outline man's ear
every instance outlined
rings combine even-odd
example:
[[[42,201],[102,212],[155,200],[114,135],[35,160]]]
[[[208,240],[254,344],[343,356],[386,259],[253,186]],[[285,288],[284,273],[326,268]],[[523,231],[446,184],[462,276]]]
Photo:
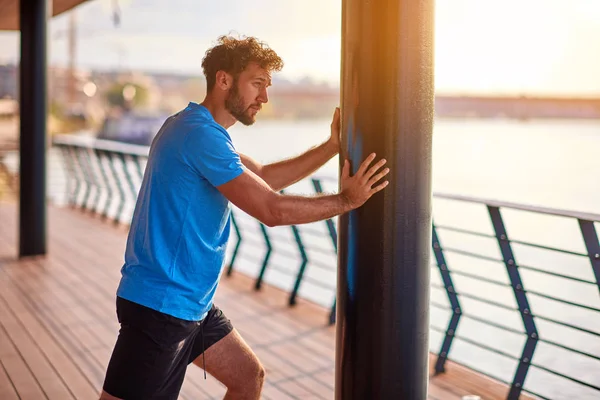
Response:
[[[227,90],[231,88],[233,84],[233,77],[228,73],[224,71],[220,70],[216,72],[216,86],[218,87],[222,90]]]

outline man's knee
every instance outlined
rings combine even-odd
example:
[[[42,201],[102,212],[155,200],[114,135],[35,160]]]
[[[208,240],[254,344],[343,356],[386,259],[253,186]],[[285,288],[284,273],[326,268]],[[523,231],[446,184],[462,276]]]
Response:
[[[249,391],[260,390],[264,383],[266,376],[266,371],[264,367],[257,358],[255,361],[242,372],[242,376],[235,380],[228,388],[236,391],[240,391],[244,392]]]
[[[249,382],[253,382],[255,386],[261,387],[264,382],[266,375],[266,371],[264,367],[260,361],[257,358],[247,373],[247,377]]]
[[[262,384],[264,382],[266,375],[266,371],[263,365],[262,365],[259,360],[257,370],[256,380]]]

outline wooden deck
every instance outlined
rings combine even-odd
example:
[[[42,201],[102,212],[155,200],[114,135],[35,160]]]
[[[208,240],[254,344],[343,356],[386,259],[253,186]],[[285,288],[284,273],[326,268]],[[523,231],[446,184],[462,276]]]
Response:
[[[103,381],[105,369],[118,331],[114,306],[115,294],[127,231],[71,209],[49,208],[49,255],[17,261],[17,205],[0,202],[0,399],[97,399]],[[283,400],[299,398],[332,399],[334,391],[335,328],[325,326],[327,310],[302,300],[293,308],[286,307],[287,295],[280,290],[267,286],[260,292],[254,292],[251,278],[235,273],[231,278],[224,278],[219,288],[216,301],[261,359],[268,373],[263,399]],[[483,399],[506,399],[507,390],[505,386],[450,362],[447,373],[431,377],[429,399],[446,400],[460,399],[463,395],[477,394]],[[191,366],[188,371],[180,399],[201,399],[222,398],[225,389],[210,376],[205,381],[201,369]]]

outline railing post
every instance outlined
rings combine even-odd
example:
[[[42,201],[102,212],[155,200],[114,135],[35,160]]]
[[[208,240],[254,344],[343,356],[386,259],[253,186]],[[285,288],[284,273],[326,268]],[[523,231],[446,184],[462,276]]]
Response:
[[[112,191],[109,179],[104,167],[103,162],[102,163],[103,158],[108,160],[103,150],[95,149],[96,154],[101,175],[105,184],[106,192],[107,196],[105,201],[104,210],[101,215],[104,220],[108,217],[108,213],[110,206],[112,203]]]
[[[84,184],[85,178],[85,174],[77,153],[78,149],[75,145],[70,145],[67,147],[68,157],[70,158],[73,168],[73,173],[76,181],[76,185],[73,198],[72,207],[77,209],[80,192]]]
[[[85,147],[77,147],[75,151],[76,151],[78,162],[80,166],[86,186],[85,194],[80,207],[83,210],[88,210],[88,205],[89,199],[91,195],[91,191],[93,186],[92,178],[92,174],[89,164],[85,158],[85,153],[89,150]]]
[[[121,161],[123,167],[123,171],[132,194],[133,198],[133,202],[135,203],[138,195],[138,191],[137,191],[134,183],[130,174],[128,170],[127,163],[127,161],[125,157],[125,154],[121,153],[119,153],[119,157]]]
[[[124,209],[125,201],[126,201],[125,192],[122,186],[116,170],[111,152],[107,150],[106,154],[108,159],[110,169],[117,187],[121,200],[114,218],[114,225],[118,225],[120,222],[121,215]]]
[[[91,184],[96,190],[95,197],[93,201],[93,211],[96,212],[98,211],[100,193],[101,195],[100,186],[94,171],[92,159],[90,152],[95,153],[94,149],[85,147],[84,149],[85,157]],[[91,209],[86,202],[86,208]]]
[[[76,174],[75,169],[73,165],[68,146],[63,144],[56,145],[56,147],[60,148],[66,171],[67,175],[67,183],[66,187],[67,199],[67,203],[72,207],[75,203],[75,199],[79,189],[79,181]],[[75,187],[73,187],[72,180],[75,184]]]
[[[242,236],[233,211],[231,213],[231,220],[237,240],[233,253],[231,257],[227,271],[227,276],[231,276],[234,266],[235,261],[242,241]]]
[[[518,268],[499,208],[492,206],[487,206],[490,215],[497,239],[519,309],[523,322],[527,337],[522,353],[519,365],[517,367],[511,387],[509,392],[508,399],[518,399],[522,390],[534,353],[538,340],[538,332],[532,314]]]
[[[262,283],[268,264],[273,248],[265,225],[259,222],[259,226],[260,226],[267,249],[259,274],[255,283],[255,290],[260,290]]]
[[[327,219],[325,221],[328,231],[330,237],[335,251],[337,254],[338,244],[338,240],[337,233],[333,219]],[[314,178],[311,180],[316,193],[323,193],[322,185],[320,179]]]
[[[303,277],[306,267],[308,263],[308,257],[305,250],[298,227],[292,224],[291,228],[293,232],[296,243],[301,256],[302,261],[297,275],[293,290],[290,295],[289,301],[289,305],[292,306],[296,304],[296,299]]]
[[[598,288],[600,291],[600,245],[597,233],[593,221],[583,220],[579,219],[578,221],[580,226],[580,228],[586,247]]]
[[[74,208],[78,208],[79,194],[83,186],[84,176],[81,167],[79,163],[79,157],[77,157],[77,148],[71,144],[66,147],[66,156],[70,161],[70,163],[73,168],[73,175],[76,184],[73,190],[73,200],[70,205]]]
[[[136,167],[140,180],[143,180],[144,174],[144,172],[141,167],[140,159],[141,158],[136,155],[131,155]]]
[[[452,313],[440,351],[436,362],[435,369],[436,373],[441,373],[445,371],[445,363],[448,357],[451,347],[455,335],[462,312],[460,303],[458,299],[443,251],[442,246],[436,231],[435,224],[432,224],[432,246],[438,268],[446,290]]]
[[[332,218],[325,221],[336,255],[338,250],[338,238],[336,228]],[[329,318],[329,325],[335,324],[336,318],[336,306],[337,302],[335,297],[333,303],[330,313]],[[320,179],[314,178],[311,180],[316,193],[323,193],[322,185]]]

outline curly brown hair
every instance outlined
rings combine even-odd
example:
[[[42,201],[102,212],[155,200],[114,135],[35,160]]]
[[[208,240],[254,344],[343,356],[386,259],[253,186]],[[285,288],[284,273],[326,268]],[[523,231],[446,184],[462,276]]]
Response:
[[[280,71],[284,65],[282,59],[265,43],[260,41],[254,37],[246,37],[237,39],[232,36],[225,35],[218,38],[217,45],[207,50],[202,62],[202,66],[207,82],[207,90],[211,91],[216,82],[216,74],[220,69],[231,74],[236,78],[252,62],[256,62],[263,68],[270,72],[275,71]]]

